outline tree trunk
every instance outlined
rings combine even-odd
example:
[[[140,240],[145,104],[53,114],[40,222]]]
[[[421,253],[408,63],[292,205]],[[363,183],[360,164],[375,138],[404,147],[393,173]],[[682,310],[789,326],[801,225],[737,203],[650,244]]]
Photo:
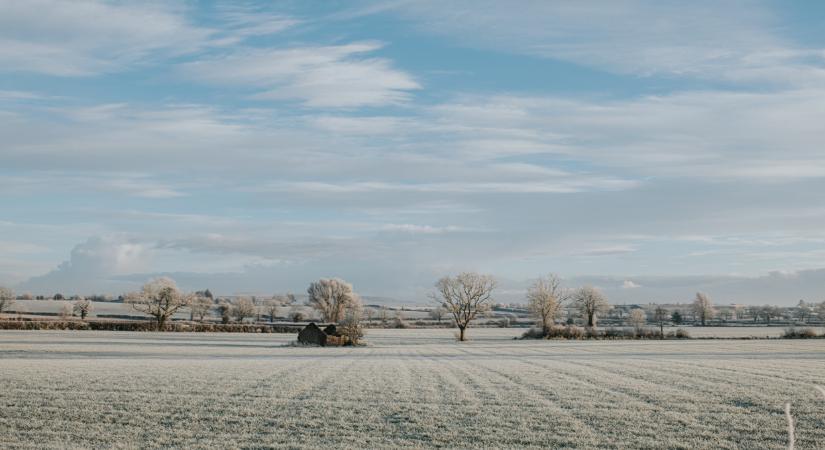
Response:
[[[588,313],[588,327],[592,328],[593,326],[594,328],[594,313]]]
[[[463,342],[464,340],[465,342],[465,327],[459,327],[460,333],[460,335],[459,340]]]
[[[158,331],[164,331],[165,329],[165,324],[166,318],[163,316],[158,316],[157,319]]]
[[[660,322],[660,338],[663,339],[664,339],[663,326],[663,322]]]

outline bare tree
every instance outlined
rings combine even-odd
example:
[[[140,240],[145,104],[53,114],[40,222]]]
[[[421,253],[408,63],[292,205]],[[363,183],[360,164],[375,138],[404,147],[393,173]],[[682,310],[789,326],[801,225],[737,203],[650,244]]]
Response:
[[[353,289],[352,285],[343,280],[336,278],[331,279],[322,279],[311,283],[307,290],[309,298],[308,305],[319,311],[324,321],[337,323],[342,320],[347,309],[354,306],[358,302],[358,298]]]
[[[72,306],[67,303],[63,303],[60,308],[58,313],[60,318],[65,320],[72,316],[73,314],[73,310]]]
[[[540,278],[533,283],[527,292],[528,307],[542,328],[543,335],[547,335],[556,318],[559,316],[563,303],[568,298],[568,293],[561,285],[561,280],[556,274],[549,274],[548,276]]]
[[[167,320],[171,318],[178,310],[187,306],[191,303],[193,295],[186,295],[179,290],[175,282],[171,278],[165,277],[160,277],[151,280],[144,285],[141,291],[131,293],[126,295],[125,302],[131,305],[134,310],[153,316],[156,319],[158,330],[163,330]]]
[[[734,319],[736,320],[740,320],[744,317],[745,311],[745,307],[741,305],[735,305],[734,308]]]
[[[797,306],[797,315],[804,324],[806,321],[806,319],[809,319],[812,312],[813,312],[813,308],[802,300],[800,300]]]
[[[661,306],[657,306],[654,311],[654,321],[659,325],[660,329],[660,334],[663,339],[664,337],[663,327],[669,316],[667,309]]]
[[[825,323],[825,301],[819,303],[813,308],[815,313],[816,313],[821,323]]]
[[[269,317],[269,322],[274,322],[277,316],[279,308],[283,305],[282,300],[283,297],[279,295],[276,295],[271,298],[265,301],[263,305],[264,314]]]
[[[387,307],[382,305],[380,308],[379,313],[379,318],[381,325],[382,328],[386,328],[389,318],[389,313]]]
[[[15,302],[15,295],[14,291],[8,288],[0,286],[0,314],[1,314],[11,308],[11,307]]]
[[[286,294],[275,294],[272,298],[265,302],[264,307],[265,312],[270,318],[270,322],[274,322],[280,308],[291,306],[295,301],[295,297],[291,292]]]
[[[496,285],[493,276],[465,272],[453,277],[448,276],[440,279],[435,285],[437,291],[430,296],[451,314],[459,330],[459,341],[465,341],[465,331],[478,314],[488,310],[492,301],[492,292]]]
[[[633,309],[630,313],[628,318],[628,322],[638,331],[642,329],[646,323],[647,319],[645,312],[641,309]]]
[[[82,321],[84,320],[93,308],[93,304],[90,300],[81,297],[81,298],[75,301],[73,305],[73,310],[74,314],[80,315]]]
[[[767,324],[769,325],[772,318],[781,317],[781,312],[780,308],[774,306],[766,305],[760,308],[760,313],[763,318],[765,318]]]
[[[214,304],[213,298],[205,295],[196,295],[192,301],[190,307],[192,314],[193,318],[197,317],[200,322],[203,322],[205,317],[210,314],[209,313]]]
[[[609,310],[610,306],[606,299],[599,289],[589,286],[584,286],[576,291],[573,296],[574,303],[577,305],[580,311],[587,319],[587,327],[594,327],[596,323],[598,315]]]
[[[692,306],[692,310],[701,322],[701,326],[705,326],[708,320],[712,319],[714,312],[713,305],[710,299],[705,293],[698,292]]]
[[[440,324],[443,318],[447,313],[446,309],[441,306],[435,306],[437,307],[433,307],[429,312],[429,315],[431,319],[436,320]]]
[[[232,306],[231,313],[235,318],[238,322],[243,322],[244,319],[248,317],[252,317],[256,314],[256,309],[253,301],[246,297],[240,297]]]
[[[231,318],[232,306],[226,299],[220,299],[215,309],[223,324],[228,324]]]

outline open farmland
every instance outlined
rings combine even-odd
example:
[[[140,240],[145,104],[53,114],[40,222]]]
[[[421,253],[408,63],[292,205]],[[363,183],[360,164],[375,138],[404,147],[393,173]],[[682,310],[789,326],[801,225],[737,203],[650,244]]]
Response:
[[[784,407],[789,402],[796,427],[796,448],[821,448],[825,437],[825,395],[815,388],[825,384],[825,346],[822,341],[636,341],[602,342],[513,341],[513,330],[475,329],[469,343],[454,343],[451,330],[370,330],[366,348],[306,348],[286,346],[294,335],[79,332],[0,332],[0,366],[5,386],[0,391],[0,435],[5,448],[123,447],[128,448],[172,446],[199,447],[481,447],[684,448],[788,448],[788,427]]]

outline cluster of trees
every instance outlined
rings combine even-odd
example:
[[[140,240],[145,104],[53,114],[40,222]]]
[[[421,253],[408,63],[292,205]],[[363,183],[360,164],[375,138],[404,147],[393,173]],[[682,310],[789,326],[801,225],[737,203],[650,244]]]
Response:
[[[93,304],[91,300],[81,296],[74,296],[72,305],[65,304],[59,313],[62,317],[66,317],[70,315],[79,315],[84,321],[93,308]],[[16,297],[13,290],[5,287],[0,286],[0,315],[10,309],[15,303],[15,299],[26,300],[32,300],[36,298],[29,293]]]
[[[233,320],[241,322],[249,318],[267,316],[273,322],[281,308],[292,307],[291,318],[297,321],[304,320],[303,314],[296,308],[296,297],[290,293],[275,295],[268,299],[241,297],[234,300],[215,298],[209,289],[185,294],[170,277],[161,277],[150,280],[138,291],[119,297],[135,310],[153,317],[159,329],[163,329],[172,316],[184,308],[188,308],[191,320],[203,321],[214,312],[224,324]],[[577,311],[587,327],[596,327],[599,318],[612,308],[601,291],[593,286],[585,286],[575,289],[564,288],[558,275],[550,274],[536,280],[528,289],[526,298],[529,310],[545,335],[562,317],[566,307]],[[431,297],[436,303],[429,313],[432,319],[439,322],[450,317],[459,331],[458,338],[462,341],[466,340],[466,331],[474,320],[491,310],[496,282],[492,276],[465,271],[455,276],[446,276],[437,281]],[[352,285],[338,278],[323,278],[311,283],[307,289],[307,305],[315,310],[322,321],[335,324],[355,342],[363,335],[362,323],[364,308]],[[683,313],[690,313],[694,320],[704,325],[720,314],[706,294],[698,293],[686,312],[675,308],[672,312],[659,305],[650,313],[638,307],[630,311],[626,319],[628,324],[639,330],[651,321],[662,330],[668,320],[678,325],[684,321]],[[803,322],[814,315],[825,319],[825,302],[810,304],[800,301],[795,308],[781,308],[773,306],[722,308],[720,316],[741,318],[748,314],[756,321],[763,318],[768,324],[773,318],[787,317],[791,309]],[[99,296],[88,298],[73,296],[73,303],[64,305],[60,316],[74,315],[86,320]],[[30,298],[30,293],[17,298],[11,289],[0,287],[0,314],[8,310],[18,298]],[[390,319],[385,308],[378,311],[382,322],[386,327]],[[395,317],[396,327],[406,327],[400,315]],[[65,299],[58,292],[53,299]],[[367,310],[367,315],[372,318],[373,310]]]
[[[459,331],[459,341],[466,341],[466,330],[479,315],[488,311],[493,303],[492,293],[496,286],[493,276],[464,272],[454,277],[446,276],[435,283],[436,290],[431,296],[437,306],[432,316],[440,318],[444,311],[451,316]],[[529,309],[546,334],[560,316],[565,303],[572,302],[585,319],[588,327],[595,327],[599,316],[610,309],[610,305],[601,291],[591,286],[586,286],[573,290],[563,288],[560,278],[553,274],[537,279],[528,289],[527,298]]]
[[[191,318],[203,321],[213,309],[224,324],[234,320],[241,323],[246,319],[267,314],[273,322],[279,310],[295,304],[297,298],[291,293],[274,295],[271,299],[259,301],[255,298],[241,297],[232,302],[226,299],[215,300],[209,290],[192,293],[183,293],[171,278],[161,277],[148,281],[140,291],[127,294],[123,300],[134,309],[156,319],[158,329],[163,329],[173,315],[184,308],[189,308]],[[319,280],[310,284],[307,290],[308,297],[307,304],[318,312],[324,322],[336,323],[340,332],[356,344],[363,335],[362,318],[362,306],[360,298],[354,291],[352,285],[340,279],[332,278]],[[293,319],[302,319],[302,314],[293,311]]]
[[[124,296],[124,303],[129,305],[135,310],[153,317],[156,321],[159,328],[163,329],[172,316],[184,308],[188,308],[190,312],[190,319],[203,321],[214,311],[224,324],[228,323],[233,320],[240,322],[253,317],[259,317],[265,312],[269,317],[270,321],[274,321],[279,308],[291,305],[296,301],[293,294],[277,294],[270,299],[258,301],[253,297],[241,297],[231,302],[227,299],[215,299],[213,295],[209,290],[185,293],[179,289],[174,280],[167,277],[160,277],[151,280],[142,286],[140,291],[129,293]]]

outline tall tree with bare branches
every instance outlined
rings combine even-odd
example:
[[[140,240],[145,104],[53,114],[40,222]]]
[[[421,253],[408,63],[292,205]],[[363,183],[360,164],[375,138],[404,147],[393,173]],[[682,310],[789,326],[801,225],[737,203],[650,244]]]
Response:
[[[125,299],[125,303],[130,304],[134,310],[153,316],[156,320],[158,329],[160,331],[164,330],[166,322],[169,319],[179,310],[189,305],[195,295],[189,294],[185,294],[179,290],[175,282],[171,278],[165,277],[160,277],[151,280],[144,285],[141,291],[127,294]]]
[[[15,302],[15,294],[13,290],[5,287],[0,286],[0,314],[9,309]]]
[[[90,300],[83,297],[81,297],[75,301],[73,305],[73,312],[81,316],[81,320],[85,320],[88,315],[93,309],[93,304]]]
[[[196,294],[190,306],[193,318],[197,317],[200,322],[203,322],[205,317],[209,315],[210,311],[214,305],[214,302],[213,298],[205,295],[200,295]]]
[[[563,303],[569,296],[568,292],[562,287],[561,280],[556,274],[550,274],[545,277],[541,277],[532,284],[527,292],[528,307],[535,318],[542,328],[543,335],[547,335],[556,318],[559,316]]]
[[[647,320],[647,317],[645,311],[641,309],[634,309],[629,313],[628,321],[634,328],[638,333],[643,328]]]
[[[451,314],[459,329],[459,341],[465,341],[465,331],[480,312],[487,311],[492,303],[492,292],[497,284],[492,276],[464,272],[454,277],[446,276],[437,281],[435,285],[437,291],[430,296]]]
[[[591,286],[585,286],[580,288],[574,293],[573,297],[575,304],[583,315],[587,318],[587,327],[594,327],[596,323],[598,315],[609,310],[610,306],[606,299],[600,290]]]
[[[324,321],[336,323],[343,319],[347,309],[360,304],[360,301],[351,284],[339,278],[323,279],[311,283],[307,290],[308,298],[308,304],[320,312]]]
[[[654,321],[659,325],[660,329],[660,334],[663,339],[664,335],[663,328],[664,324],[668,319],[669,315],[667,309],[661,306],[657,306],[654,311]]]
[[[710,299],[706,294],[700,292],[697,293],[692,306],[693,311],[700,321],[702,326],[705,326],[708,320],[712,319],[714,312],[713,305]]]

